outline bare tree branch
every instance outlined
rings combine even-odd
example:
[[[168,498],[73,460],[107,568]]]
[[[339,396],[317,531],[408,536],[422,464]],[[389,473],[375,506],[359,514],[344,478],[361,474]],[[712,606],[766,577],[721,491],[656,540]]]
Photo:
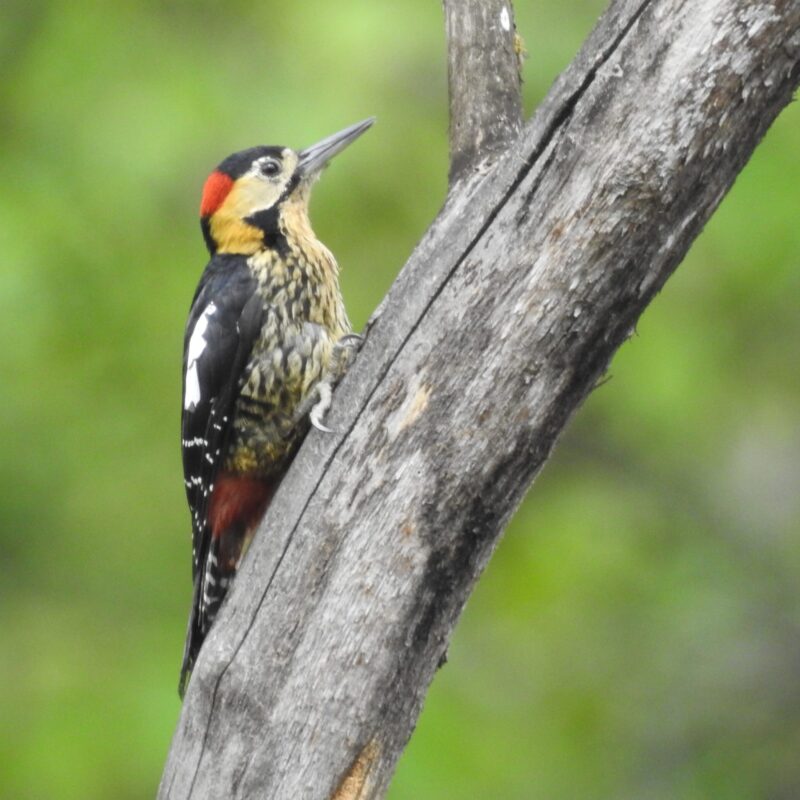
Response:
[[[460,611],[509,518],[573,411],[590,391],[646,306],[681,259],[800,80],[800,3],[788,0],[616,0],[524,131],[487,176],[459,183],[392,288],[355,364],[336,393],[330,421],[338,435],[311,434],[283,483],[204,647],[191,682],[160,788],[160,798],[379,798],[385,790]]]
[[[520,83],[520,65],[512,3],[508,0],[444,0],[445,24],[448,46],[448,72],[450,116],[450,185],[469,172],[477,168],[487,158],[501,155],[517,137],[522,127],[522,113]]]

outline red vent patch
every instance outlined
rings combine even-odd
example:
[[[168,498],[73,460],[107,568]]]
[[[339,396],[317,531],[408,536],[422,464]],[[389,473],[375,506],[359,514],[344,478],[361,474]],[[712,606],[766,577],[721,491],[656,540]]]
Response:
[[[215,479],[208,515],[209,523],[214,537],[219,537],[234,525],[243,525],[246,530],[257,524],[263,515],[275,488],[271,483],[263,479],[242,475],[220,472]]]
[[[219,171],[214,171],[208,178],[204,186],[200,209],[201,216],[206,217],[212,215],[222,204],[229,193],[234,183],[233,179],[229,176]]]

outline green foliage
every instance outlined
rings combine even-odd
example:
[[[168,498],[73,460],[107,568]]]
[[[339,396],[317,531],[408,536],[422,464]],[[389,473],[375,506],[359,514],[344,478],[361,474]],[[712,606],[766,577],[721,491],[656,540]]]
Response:
[[[16,800],[152,797],[179,710],[176,683],[189,596],[189,522],[183,495],[178,443],[180,350],[185,313],[205,259],[196,213],[204,175],[228,152],[260,142],[305,145],[369,114],[379,123],[327,173],[315,193],[314,226],[340,259],[346,300],[356,327],[363,325],[443,200],[446,177],[446,91],[442,25],[438,2],[152,2],[104,4],[14,0],[0,10],[0,118],[4,141],[0,161],[0,314],[3,384],[0,518],[3,646],[0,655],[0,793]],[[710,225],[612,365],[612,380],[591,396],[513,522],[464,616],[396,778],[390,798],[747,798],[800,796],[800,695],[797,690],[800,454],[798,344],[800,338],[799,111],[793,106],[778,121]],[[517,9],[528,52],[525,103],[530,110],[575,51],[604,4],[598,0],[541,0]]]

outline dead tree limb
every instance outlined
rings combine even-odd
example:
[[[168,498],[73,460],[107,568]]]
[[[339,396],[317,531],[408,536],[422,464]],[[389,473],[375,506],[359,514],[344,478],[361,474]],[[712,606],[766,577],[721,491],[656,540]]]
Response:
[[[450,186],[471,170],[479,169],[483,161],[501,156],[517,138],[522,126],[522,111],[520,85],[520,64],[512,4],[506,0],[443,0],[448,51],[450,174]]]
[[[310,435],[275,500],[206,644],[189,688],[159,793],[160,798],[378,798],[384,793],[461,609],[510,516],[574,410],[588,394],[650,300],[673,271],[800,80],[800,2],[790,0],[615,0],[533,118],[487,173],[472,170],[496,143],[490,116],[455,97],[451,108],[473,120],[453,125],[454,160],[466,153],[446,205],[400,274],[372,324],[358,360],[336,393],[329,422],[339,435]],[[451,0],[446,7],[454,63],[465,63],[460,36],[494,35],[480,8],[511,8],[510,4]],[[493,87],[478,90],[476,102],[493,104]]]

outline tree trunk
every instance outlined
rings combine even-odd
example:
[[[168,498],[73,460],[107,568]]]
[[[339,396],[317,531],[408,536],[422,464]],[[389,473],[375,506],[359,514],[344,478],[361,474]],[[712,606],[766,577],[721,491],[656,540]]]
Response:
[[[447,202],[371,321],[360,355],[336,393],[328,423],[338,434],[312,432],[283,482],[203,649],[189,688],[160,788],[160,798],[377,798],[383,795],[463,606],[509,519],[569,418],[591,390],[647,305],[681,259],[800,80],[800,2],[793,0],[616,0],[518,137],[519,97],[511,2],[446,0],[451,96],[451,190]]]

